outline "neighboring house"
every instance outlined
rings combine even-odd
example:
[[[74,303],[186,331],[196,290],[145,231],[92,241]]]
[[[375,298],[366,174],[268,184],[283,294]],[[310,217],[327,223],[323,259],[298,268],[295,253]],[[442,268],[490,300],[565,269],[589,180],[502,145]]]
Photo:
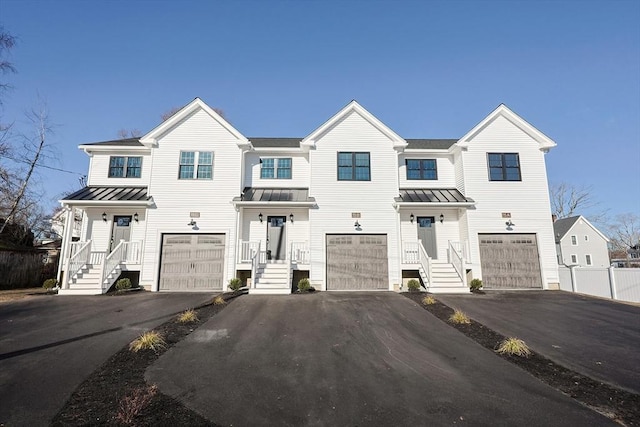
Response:
[[[404,139],[354,101],[303,138],[254,138],[245,136],[198,98],[142,137],[80,145],[90,158],[87,187],[61,200],[63,207],[83,209],[85,214],[79,243],[65,233],[61,268],[64,272],[62,293],[98,293],[106,291],[122,272],[137,275],[140,284],[151,291],[208,291],[225,289],[229,278],[238,277],[247,281],[251,293],[289,293],[300,277],[307,277],[318,290],[396,290],[414,276],[431,292],[468,292],[467,280],[482,277],[486,288],[549,288],[558,286],[558,269],[556,261],[544,154],[556,144],[502,104],[460,139]]]
[[[623,250],[615,250],[611,252],[611,265],[615,267],[624,268],[640,268],[640,242],[625,251]]]
[[[65,223],[67,218],[67,209],[59,209],[52,217],[50,220],[51,226],[51,230],[54,235],[52,239],[60,238],[63,236],[64,232]],[[83,210],[74,207],[72,239],[75,241],[79,240],[82,229]]]
[[[579,215],[555,220],[553,224],[556,244],[557,261],[559,265],[587,267],[609,267],[610,265],[608,246],[609,239],[603,234],[585,218]]]

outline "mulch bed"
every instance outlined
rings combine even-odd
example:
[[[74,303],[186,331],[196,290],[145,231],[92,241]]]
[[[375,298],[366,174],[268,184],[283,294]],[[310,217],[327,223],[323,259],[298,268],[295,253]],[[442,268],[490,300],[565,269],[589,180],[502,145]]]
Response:
[[[125,425],[148,426],[169,425],[216,426],[210,421],[187,408],[180,402],[155,390],[151,391],[144,378],[146,370],[165,352],[227,306],[210,304],[195,308],[199,321],[186,324],[177,323],[175,317],[154,329],[162,334],[167,344],[165,348],[156,352],[149,350],[145,350],[134,353],[126,346],[110,358],[97,370],[92,373],[76,390],[52,421],[53,426],[84,425]],[[227,304],[243,292],[222,295]]]
[[[501,357],[525,370],[540,380],[596,411],[621,424],[629,426],[640,425],[640,395],[635,394],[598,381],[571,370],[533,351],[527,358],[496,353],[496,356]],[[438,301],[431,305],[426,305],[421,302],[426,293],[404,293],[403,295],[414,301],[442,321],[453,327],[489,350],[494,351],[506,337],[471,319],[471,324],[452,324],[448,320],[454,310],[450,307]]]

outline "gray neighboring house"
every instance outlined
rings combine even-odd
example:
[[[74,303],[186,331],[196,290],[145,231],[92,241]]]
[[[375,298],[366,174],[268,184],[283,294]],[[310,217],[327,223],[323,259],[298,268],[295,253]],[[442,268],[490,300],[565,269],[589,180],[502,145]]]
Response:
[[[578,216],[558,219],[553,222],[558,264],[561,265],[587,267],[596,267],[605,268],[610,266],[609,252],[608,247],[609,239],[594,226],[584,217],[580,215]]]

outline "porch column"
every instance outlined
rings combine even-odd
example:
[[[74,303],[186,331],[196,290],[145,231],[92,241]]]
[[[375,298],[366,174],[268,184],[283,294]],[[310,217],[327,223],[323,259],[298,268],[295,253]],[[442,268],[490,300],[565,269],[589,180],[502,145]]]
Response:
[[[74,224],[75,226],[74,210],[72,207],[66,206],[67,214],[65,220],[61,245],[61,250],[58,269],[57,276],[57,281],[60,282],[62,270],[67,271],[68,265],[68,258],[70,250],[70,245],[72,240],[73,230]]]

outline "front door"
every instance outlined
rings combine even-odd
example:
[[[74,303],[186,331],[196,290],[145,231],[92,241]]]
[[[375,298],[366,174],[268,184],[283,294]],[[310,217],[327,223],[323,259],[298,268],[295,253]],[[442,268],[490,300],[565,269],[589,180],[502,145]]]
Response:
[[[109,253],[118,245],[121,240],[130,241],[130,224],[133,216],[114,216],[112,235],[109,248]]]
[[[267,219],[267,243],[266,247],[267,251],[267,260],[284,260],[286,257],[286,241],[285,228],[286,216],[269,216]]]
[[[423,247],[428,255],[432,258],[437,258],[437,249],[435,229],[434,217],[417,217],[418,233],[418,239],[420,239]]]

